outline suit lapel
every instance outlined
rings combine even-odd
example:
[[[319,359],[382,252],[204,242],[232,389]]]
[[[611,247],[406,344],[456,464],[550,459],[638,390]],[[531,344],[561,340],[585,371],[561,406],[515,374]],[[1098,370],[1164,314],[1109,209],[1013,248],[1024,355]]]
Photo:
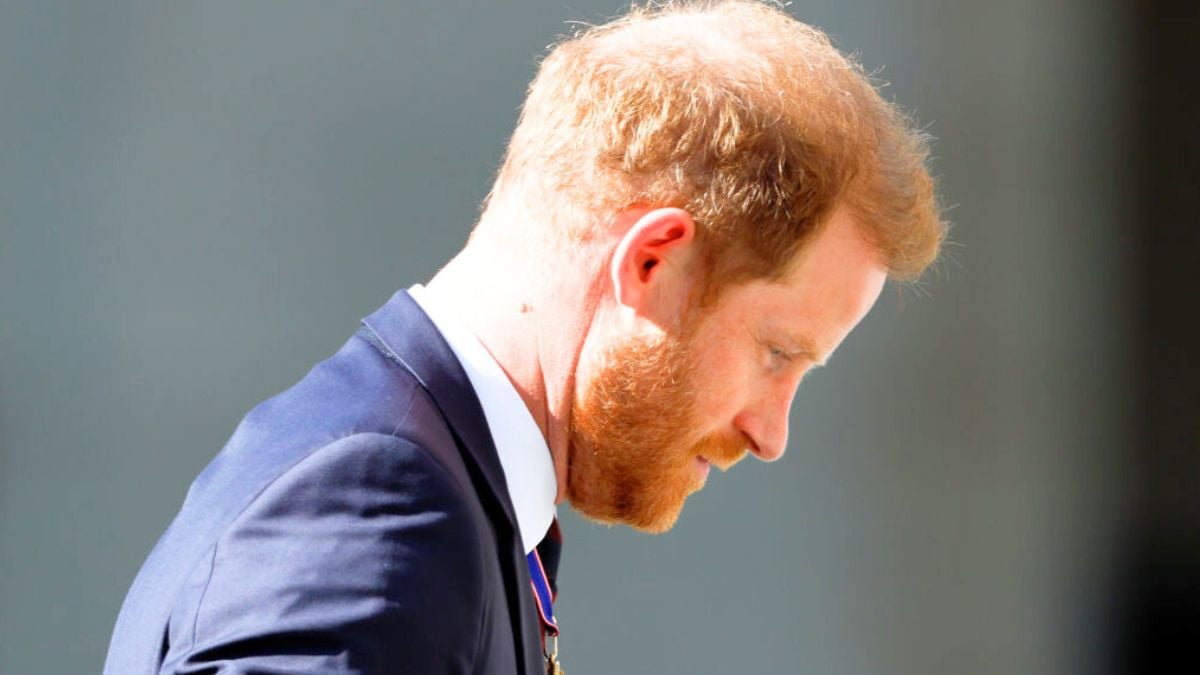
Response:
[[[501,556],[506,547],[509,555],[500,561],[505,575],[510,581],[506,588],[514,632],[517,636],[518,663],[540,664],[541,654],[526,654],[529,645],[537,643],[537,624],[527,619],[532,616],[536,617],[527,565],[517,532],[517,523],[504,475],[481,404],[457,358],[437,328],[406,291],[400,290],[385,305],[362,321],[368,332],[366,337],[388,356],[410,372],[429,393],[443,414],[460,447],[484,505],[500,518],[493,517],[508,546],[500,546]]]

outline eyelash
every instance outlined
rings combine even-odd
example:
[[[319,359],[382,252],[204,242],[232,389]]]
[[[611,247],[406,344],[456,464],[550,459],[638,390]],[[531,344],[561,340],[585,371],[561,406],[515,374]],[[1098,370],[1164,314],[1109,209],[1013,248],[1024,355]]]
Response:
[[[782,349],[776,346],[768,345],[768,349],[770,354],[773,359],[786,361],[790,363],[793,360],[791,355]]]

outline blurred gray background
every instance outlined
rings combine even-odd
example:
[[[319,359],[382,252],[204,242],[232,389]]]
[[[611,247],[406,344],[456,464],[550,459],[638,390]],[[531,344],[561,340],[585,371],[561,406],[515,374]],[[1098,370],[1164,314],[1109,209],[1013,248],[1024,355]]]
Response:
[[[426,280],[463,244],[491,180],[540,53],[574,21],[599,22],[623,9],[620,0],[521,2],[0,2],[0,674],[23,675],[99,672],[121,600],[143,559],[180,504],[187,487],[251,406],[288,386],[337,348],[397,288]],[[1132,438],[1129,234],[1130,170],[1120,142],[1131,104],[1128,18],[1112,3],[1089,0],[799,0],[787,11],[824,29],[889,84],[886,91],[937,136],[935,166],[955,227],[947,257],[920,288],[892,288],[826,369],[807,380],[794,406],[789,454],[773,466],[747,461],[692,499],[676,529],[660,538],[590,525],[562,506],[567,542],[561,579],[564,662],[572,673],[1067,674],[1107,669],[1117,545],[1130,489],[1122,447]]]

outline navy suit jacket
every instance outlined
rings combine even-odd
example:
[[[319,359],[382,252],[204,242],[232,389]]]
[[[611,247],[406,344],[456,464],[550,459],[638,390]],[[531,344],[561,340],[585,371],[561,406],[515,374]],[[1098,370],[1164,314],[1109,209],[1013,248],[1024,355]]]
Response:
[[[181,510],[156,545],[134,581],[117,620],[104,671],[105,675],[324,673],[416,674],[467,673],[509,674],[542,672],[539,626],[523,550],[504,476],[479,402],[459,362],[434,325],[403,290],[368,318],[355,336],[290,389],[251,410],[224,448],[192,484]]]

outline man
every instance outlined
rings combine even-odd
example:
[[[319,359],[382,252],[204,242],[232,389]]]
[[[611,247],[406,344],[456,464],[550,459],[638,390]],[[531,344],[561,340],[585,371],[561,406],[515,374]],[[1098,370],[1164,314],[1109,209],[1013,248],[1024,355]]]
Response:
[[[115,629],[105,673],[531,673],[555,668],[552,609],[556,503],[566,500],[587,517],[658,533],[672,527],[688,495],[702,487],[711,465],[726,470],[748,453],[771,462],[786,448],[788,409],[802,376],[827,359],[875,302],[887,277],[913,278],[935,259],[942,235],[922,138],[819,33],[771,7],[746,0],[640,10],[558,44],[542,63],[483,214],[466,247],[426,285],[395,294],[342,349],[292,388],[253,410],[200,478],[133,584]]]

